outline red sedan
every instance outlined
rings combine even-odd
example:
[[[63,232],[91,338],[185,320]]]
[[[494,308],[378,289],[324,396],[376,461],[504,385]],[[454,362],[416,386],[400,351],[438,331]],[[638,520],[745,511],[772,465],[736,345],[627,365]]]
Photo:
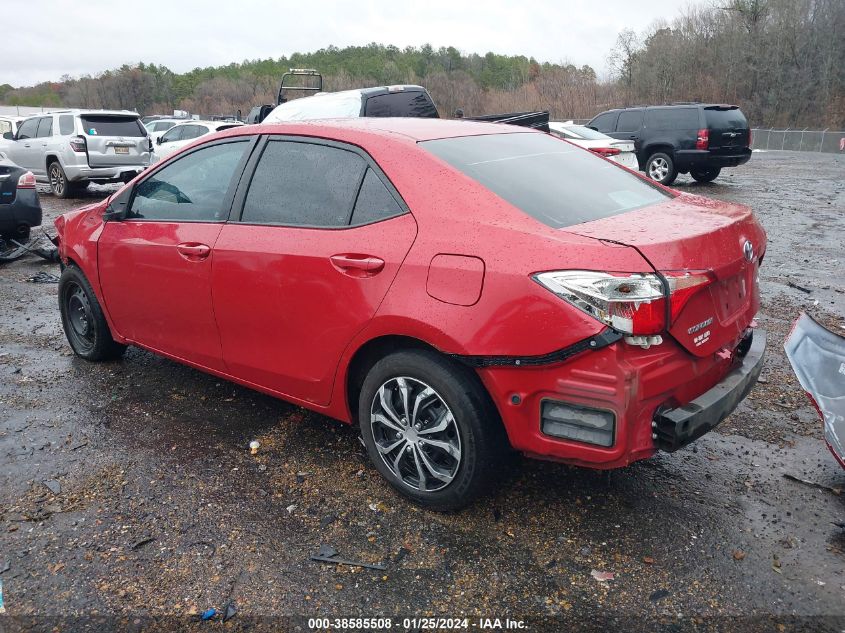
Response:
[[[510,448],[531,456],[596,468],[614,468],[687,444],[724,420],[752,388],[762,367],[766,333],[752,328],[759,305],[758,270],[767,246],[764,231],[749,209],[672,191],[558,138],[505,125],[421,119],[359,119],[235,128],[203,139],[145,172],[107,200],[58,218],[63,270],[59,291],[62,321],[71,346],[79,356],[94,361],[118,358],[130,344],[359,426],[374,466],[400,493],[437,510],[464,506],[494,477],[500,457]]]

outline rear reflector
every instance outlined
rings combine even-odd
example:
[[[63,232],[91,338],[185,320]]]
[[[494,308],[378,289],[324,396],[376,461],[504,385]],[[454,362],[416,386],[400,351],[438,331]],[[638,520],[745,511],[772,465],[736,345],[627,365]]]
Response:
[[[708,149],[709,145],[709,131],[707,128],[698,130],[697,136],[696,147],[697,150],[704,150]]]
[[[34,174],[31,172],[26,172],[20,176],[18,180],[17,187],[19,189],[35,189],[36,185],[36,180]]]
[[[621,150],[617,148],[603,147],[599,147],[597,148],[589,148],[592,152],[606,157],[619,155],[621,152]]]
[[[615,428],[615,414],[610,411],[590,408],[564,402],[549,400],[544,400],[541,406],[541,427],[544,434],[553,437],[587,443],[605,447],[613,446]]]

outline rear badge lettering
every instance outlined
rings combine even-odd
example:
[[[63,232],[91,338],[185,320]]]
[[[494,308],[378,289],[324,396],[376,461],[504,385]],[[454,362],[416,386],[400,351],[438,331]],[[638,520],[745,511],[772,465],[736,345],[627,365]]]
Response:
[[[710,318],[693,326],[688,329],[688,334],[693,334],[711,325],[713,321],[713,317]]]
[[[693,340],[696,347],[704,344],[709,341],[710,335],[710,331],[708,330],[697,336]]]

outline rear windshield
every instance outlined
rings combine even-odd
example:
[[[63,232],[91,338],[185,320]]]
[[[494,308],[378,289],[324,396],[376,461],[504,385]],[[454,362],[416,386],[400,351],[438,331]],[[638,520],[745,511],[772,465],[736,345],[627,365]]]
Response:
[[[370,97],[366,101],[364,117],[404,117],[427,118],[439,118],[436,108],[427,93],[418,91],[401,91]]]
[[[549,135],[537,133],[508,133],[434,140],[420,143],[422,147],[534,218],[554,228],[561,228],[623,213],[641,207],[665,201],[671,196],[657,187],[588,151]]]
[[[562,129],[566,132],[568,132],[577,137],[587,140],[599,140],[606,139],[609,137],[602,133],[587,127],[578,125],[572,125],[570,126],[563,126]]]
[[[90,136],[112,136],[135,137],[142,137],[147,135],[146,131],[137,117],[124,116],[82,115],[81,119],[85,133]]]
[[[705,108],[705,117],[707,122],[708,128],[724,129],[725,128],[747,128],[747,121],[742,112],[737,108],[725,109]]]

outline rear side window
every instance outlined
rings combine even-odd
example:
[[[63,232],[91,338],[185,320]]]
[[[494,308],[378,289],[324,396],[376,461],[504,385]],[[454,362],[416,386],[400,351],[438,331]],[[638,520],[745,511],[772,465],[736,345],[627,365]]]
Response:
[[[59,129],[61,135],[69,135],[74,133],[74,122],[73,115],[59,115]]]
[[[536,133],[508,133],[443,139],[419,143],[422,147],[529,215],[553,228],[561,228],[623,213],[640,207],[665,201],[669,195],[635,175],[582,149],[548,135]]]
[[[616,132],[636,132],[642,127],[643,117],[643,110],[633,110],[631,111],[624,111],[620,113],[616,128]]]
[[[660,130],[692,130],[700,128],[699,112],[697,108],[661,108],[657,109],[648,110],[646,116],[646,126],[651,129]]]
[[[599,115],[591,121],[590,126],[596,128],[599,132],[606,133],[615,131],[615,125],[618,114],[617,112],[610,112]]]
[[[369,117],[403,117],[426,118],[439,118],[436,108],[430,98],[425,92],[413,91],[401,91],[370,97],[366,101],[364,116]]]
[[[748,126],[747,121],[743,113],[737,108],[727,109],[705,108],[704,112],[708,128],[723,129],[737,129],[735,128],[746,129]]]
[[[36,136],[40,138],[52,136],[53,118],[51,117],[44,117],[39,120]]]
[[[403,210],[379,177],[372,169],[368,168],[356,201],[352,217],[352,224],[364,224],[374,222],[401,214]]]
[[[227,219],[229,208],[225,204],[229,188],[248,143],[244,140],[203,147],[175,160],[137,185],[131,202],[129,218],[163,221],[188,222],[219,222]]]
[[[19,129],[17,139],[23,139],[34,138],[36,135],[39,119],[29,119],[24,121],[21,125]]]
[[[269,141],[258,163],[245,200],[241,221],[246,223],[325,227],[348,226],[357,191],[366,167],[365,161],[354,152],[318,144],[284,141]]]
[[[130,116],[82,115],[81,119],[85,133],[90,136],[112,136],[135,137],[142,137],[147,135],[146,130],[140,122],[138,118]]]

